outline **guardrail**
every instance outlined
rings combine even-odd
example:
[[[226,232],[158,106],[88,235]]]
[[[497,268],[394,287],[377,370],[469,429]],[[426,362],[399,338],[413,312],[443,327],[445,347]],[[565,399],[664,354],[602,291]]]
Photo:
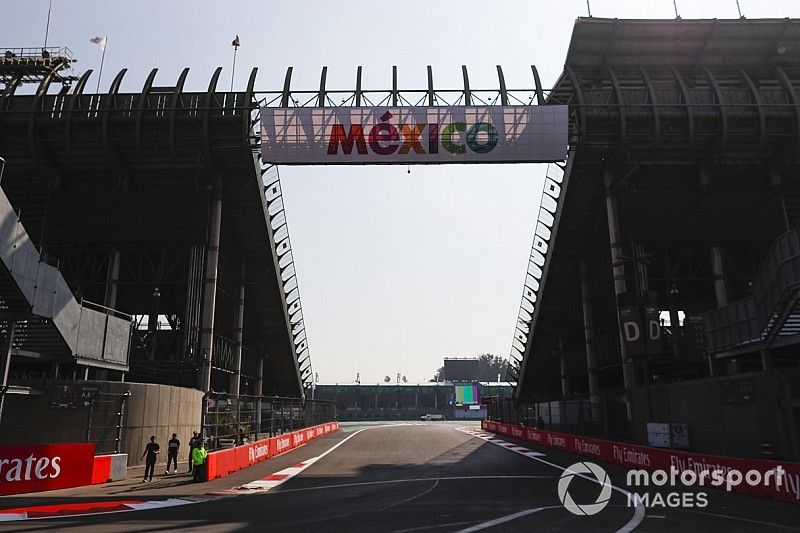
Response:
[[[204,400],[202,424],[203,433],[208,440],[207,448],[212,451],[259,440],[265,437],[273,437],[320,424],[334,421],[336,417],[336,403],[330,401],[293,398],[242,395],[238,397],[225,393],[212,392],[207,394]]]

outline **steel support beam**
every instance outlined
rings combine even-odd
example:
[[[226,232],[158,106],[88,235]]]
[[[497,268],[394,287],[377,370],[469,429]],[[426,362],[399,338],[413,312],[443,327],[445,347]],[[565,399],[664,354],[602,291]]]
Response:
[[[745,83],[757,107],[759,122],[759,151],[763,154],[766,138],[766,122],[761,98],[758,90],[750,76],[742,69],[738,68],[737,70],[740,76]]]
[[[471,92],[469,81],[468,73],[466,65],[462,65],[462,73],[464,88],[464,105],[468,106],[472,105]]]
[[[618,105],[617,110],[619,122],[619,147],[621,148],[625,146],[626,142],[626,116],[623,93],[617,76],[613,69],[609,66],[605,66],[614,92],[616,102]]]
[[[721,123],[721,133],[720,150],[724,150],[726,148],[728,135],[728,119],[727,112],[725,108],[724,101],[720,87],[713,73],[708,68],[703,67],[703,71],[709,85],[711,87],[716,101]]]
[[[217,191],[211,202],[210,211],[210,224],[207,245],[207,252],[203,298],[203,308],[201,338],[201,354],[203,358],[203,370],[201,388],[205,393],[211,390],[211,377],[213,357],[213,341],[218,269],[219,263],[219,249],[222,214],[222,205],[221,192]]]
[[[531,65],[532,73],[534,78],[537,101],[537,105],[545,105],[545,100],[543,90],[539,74],[537,68],[533,65]]]
[[[432,68],[429,64],[427,67],[427,90],[428,106],[433,107],[434,105],[434,98],[435,94],[433,84],[433,79]]]
[[[176,155],[176,130],[175,125],[177,113],[180,104],[180,100],[188,73],[189,73],[189,67],[183,69],[177,81],[172,97],[168,120],[169,138],[170,151],[173,157]]]
[[[599,395],[599,379],[597,371],[597,355],[595,349],[595,338],[592,311],[590,296],[590,288],[586,260],[582,257],[580,261],[580,282],[582,306],[584,331],[585,353],[586,357],[590,397],[594,400]]]
[[[785,71],[777,65],[772,68],[774,68],[780,83],[786,93],[790,104],[794,105],[795,117],[795,148],[800,150],[800,98],[797,94],[791,81]]]
[[[682,97],[685,111],[687,115],[688,137],[689,145],[694,146],[694,136],[695,132],[694,121],[694,117],[691,99],[690,99],[688,87],[684,79],[675,67],[669,67],[675,80],[679,87]]]
[[[154,80],[158,70],[157,68],[153,68],[146,79],[141,94],[139,95],[135,122],[135,135],[134,133],[135,144],[137,151],[141,151],[142,147],[142,122],[145,110],[147,107],[147,99],[154,82]]]
[[[501,105],[506,106],[508,105],[508,94],[502,68],[500,65],[496,65],[498,77],[501,102]]]
[[[570,390],[568,374],[567,361],[566,355],[563,344],[563,340],[559,338],[557,352],[559,360],[561,387],[561,392],[564,397],[570,394]]]
[[[392,102],[392,106],[397,106],[398,104],[399,94],[398,85],[397,66],[392,66],[392,88],[391,92]]]
[[[362,66],[358,66],[357,69],[356,84],[354,105],[357,107],[361,107],[362,97]]]
[[[729,301],[727,283],[724,266],[724,259],[722,250],[719,244],[715,244],[710,247],[710,255],[711,267],[717,307],[723,307],[728,305]]]
[[[121,251],[116,247],[111,253],[109,259],[104,306],[113,309],[116,307],[119,278]]]
[[[580,130],[580,134],[584,134],[587,127],[586,120],[586,114],[585,101],[578,77],[574,70],[570,66],[565,66],[564,69],[573,86],[574,92],[579,104],[578,114]]]
[[[289,107],[289,103],[291,94],[290,88],[293,69],[290,65],[287,69],[285,76],[282,92],[281,103],[281,107]]]
[[[603,175],[605,189],[607,218],[612,266],[613,280],[614,287],[620,350],[623,374],[624,385],[626,392],[626,405],[628,420],[632,420],[631,394],[636,385],[635,376],[635,371],[632,360],[629,356],[623,330],[619,306],[620,297],[627,292],[624,265],[624,259],[621,248],[621,234],[619,226],[617,202],[612,190],[615,177],[612,171],[606,170]]]
[[[243,335],[245,305],[245,291],[246,287],[245,278],[245,267],[243,261],[241,269],[239,293],[239,300],[236,315],[236,323],[234,331],[234,337],[235,349],[234,358],[234,372],[231,377],[231,384],[230,391],[232,395],[238,398],[240,394],[242,361]]]
[[[660,143],[660,136],[661,132],[660,127],[660,117],[655,89],[651,79],[644,67],[640,67],[640,74],[647,91],[652,107],[654,130],[654,143],[657,147]]]
[[[319,90],[318,95],[318,107],[325,107],[326,97],[326,86],[327,70],[327,66],[323,66],[321,73]]]

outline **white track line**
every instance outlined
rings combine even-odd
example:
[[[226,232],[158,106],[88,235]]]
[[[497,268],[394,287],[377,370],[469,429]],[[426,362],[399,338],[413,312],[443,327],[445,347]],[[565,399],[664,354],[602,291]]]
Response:
[[[519,518],[545,510],[563,508],[562,505],[556,506],[542,507],[525,510],[488,521],[473,526],[459,531],[459,533],[470,533],[483,530],[505,523],[515,520]]]
[[[268,491],[286,482],[301,473],[306,469],[332,452],[360,433],[364,431],[372,429],[410,425],[411,424],[388,424],[386,425],[378,425],[359,429],[319,455],[259,479],[258,479],[234,488],[237,490],[253,490]]]
[[[571,473],[582,478],[602,486],[604,484],[594,477],[571,471],[564,467],[541,458],[544,454],[537,452],[530,454],[515,450],[514,448],[524,448],[520,446],[503,440],[498,438],[492,434],[470,428],[454,428],[457,430],[471,435],[524,456],[562,471]],[[624,495],[629,502],[632,501],[634,506],[634,515],[623,527],[618,530],[618,533],[629,533],[635,529],[644,519],[646,512],[644,506],[638,498],[633,498],[629,491],[611,484],[612,489]],[[528,511],[535,512],[546,508],[536,508],[538,509]]]

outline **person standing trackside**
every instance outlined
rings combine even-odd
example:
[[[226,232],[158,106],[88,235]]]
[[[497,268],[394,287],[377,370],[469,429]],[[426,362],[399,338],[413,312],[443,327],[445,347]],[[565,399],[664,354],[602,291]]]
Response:
[[[172,433],[172,437],[168,442],[168,457],[166,469],[165,474],[169,474],[169,468],[171,463],[174,463],[174,468],[173,473],[177,473],[178,469],[178,457],[180,445],[180,442],[177,438],[176,433]]]
[[[150,442],[146,446],[145,451],[142,456],[143,460],[146,456],[146,463],[143,481],[144,482],[152,481],[155,466],[158,454],[160,450],[160,446],[155,442],[156,438],[155,436],[150,436]],[[149,474],[149,480],[147,479]]]
[[[188,473],[193,473],[193,454],[194,450],[198,447],[198,432],[194,431],[192,437],[189,442],[189,461]]]
[[[206,459],[208,454],[204,446],[203,439],[199,438],[197,443],[197,447],[192,451],[193,473],[193,482],[201,482],[206,481]]]

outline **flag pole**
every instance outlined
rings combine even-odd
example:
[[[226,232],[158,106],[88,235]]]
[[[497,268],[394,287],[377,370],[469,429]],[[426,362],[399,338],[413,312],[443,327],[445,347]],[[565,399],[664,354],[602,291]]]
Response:
[[[97,84],[96,93],[99,94],[99,91],[102,75],[104,60],[108,42],[107,35],[104,39],[102,49],[101,63],[98,75],[98,79]]]
[[[49,29],[51,16],[52,6],[52,0],[50,0],[49,3],[47,19],[46,26],[46,30],[44,42],[44,47],[42,48],[46,49],[47,48],[47,44],[49,33]]]
[[[234,79],[235,73],[236,58],[238,50],[238,45],[235,45],[234,48],[233,63],[232,68],[231,83],[231,87],[230,91],[233,92]]]

